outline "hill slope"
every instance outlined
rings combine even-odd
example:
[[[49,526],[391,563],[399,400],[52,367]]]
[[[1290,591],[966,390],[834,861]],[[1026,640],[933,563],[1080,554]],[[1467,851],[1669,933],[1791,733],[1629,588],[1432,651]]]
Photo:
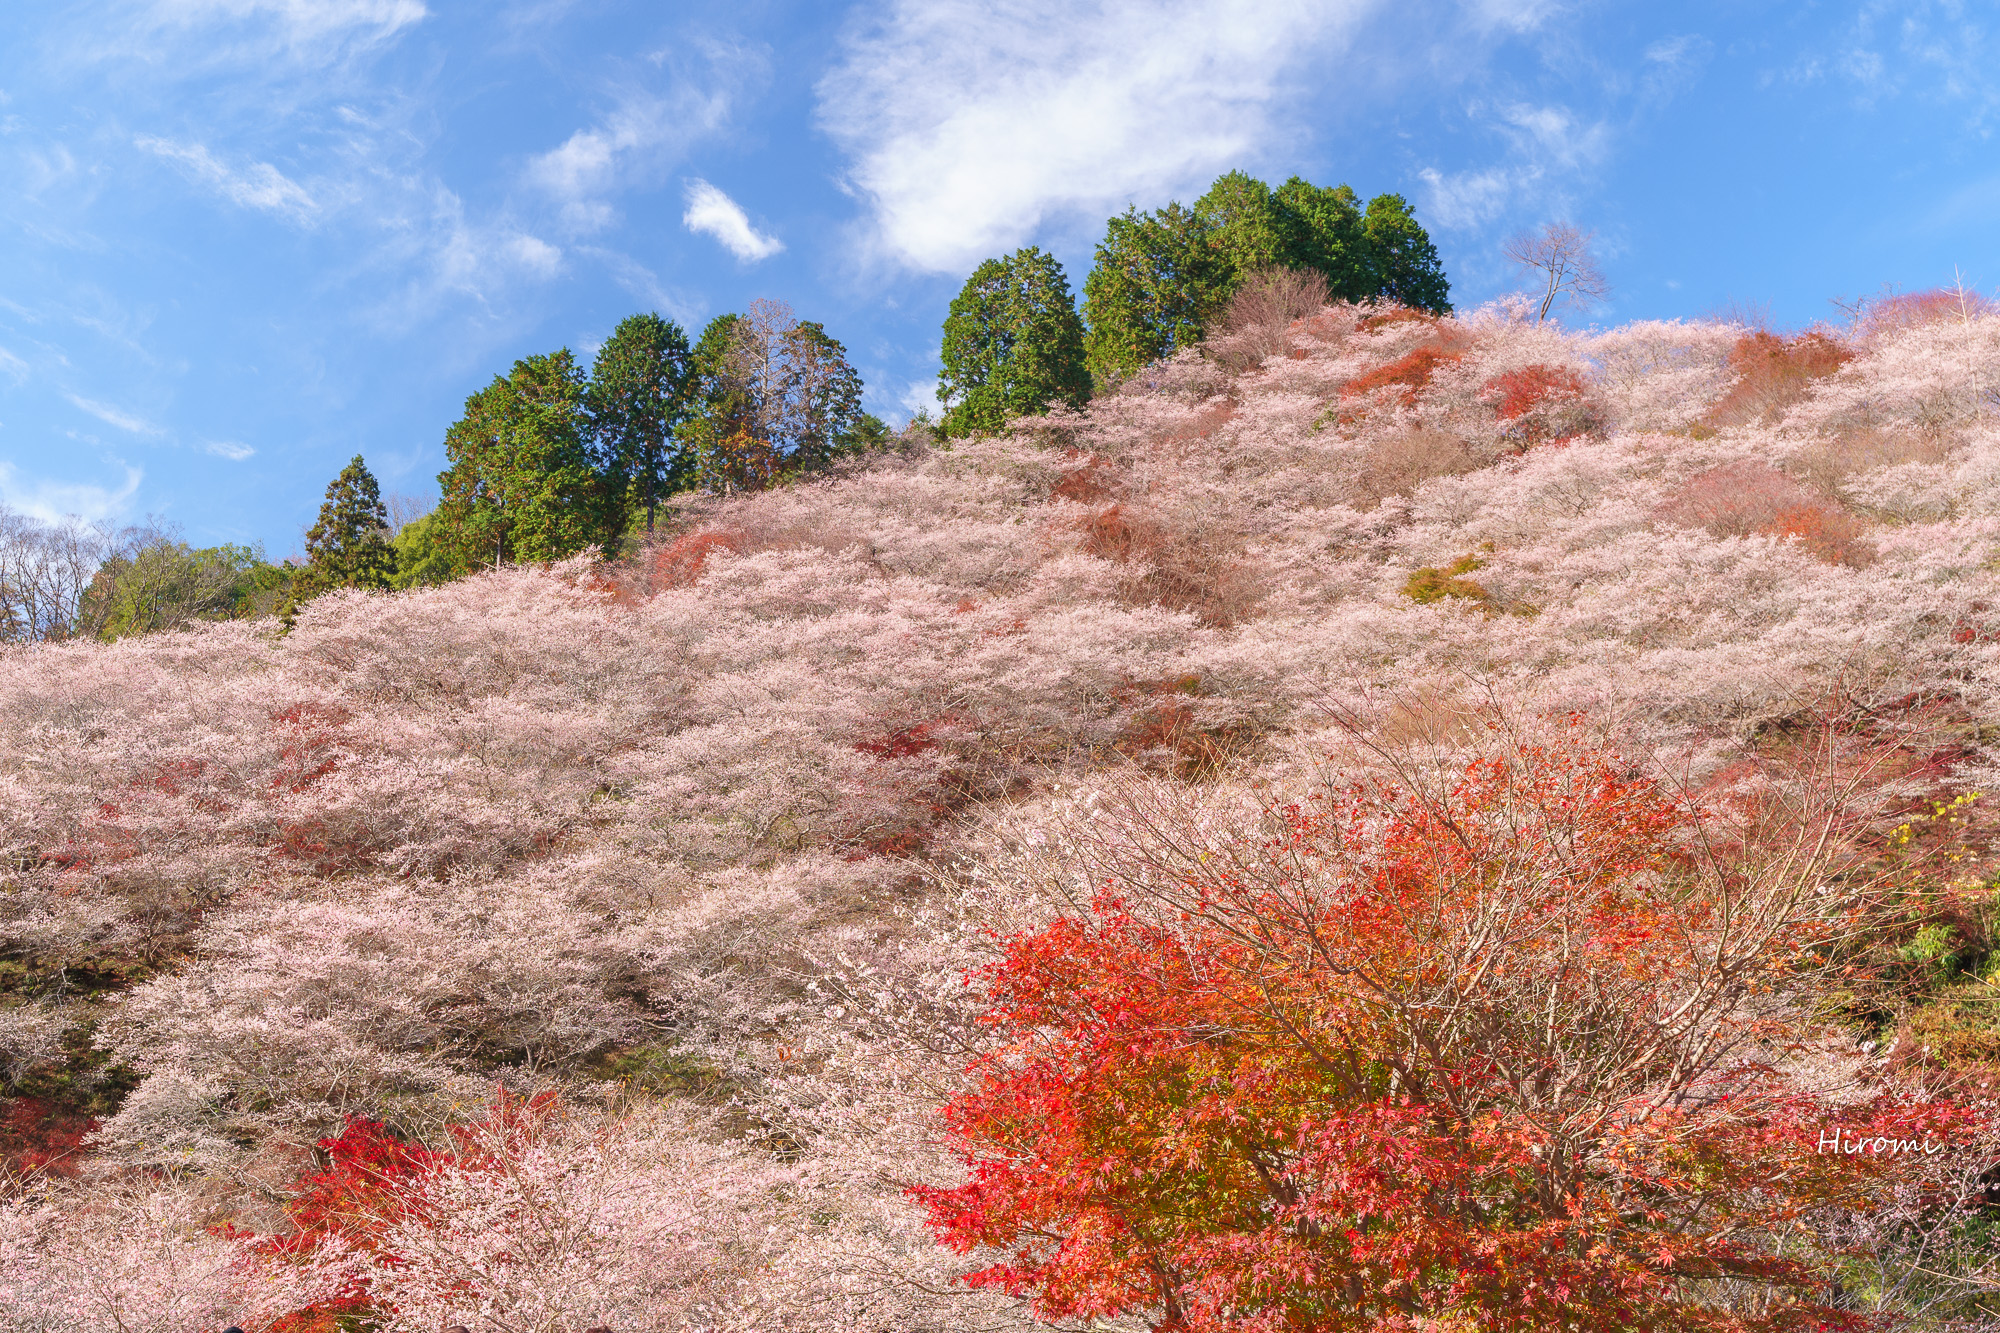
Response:
[[[324,597],[283,638],[252,622],[97,645],[8,649],[0,659],[8,989],[0,1046],[20,1106],[106,1112],[87,1174],[49,1215],[28,1195],[7,1216],[25,1251],[190,1275],[226,1245],[177,1233],[189,1219],[275,1232],[314,1142],[360,1114],[440,1144],[494,1089],[565,1087],[579,1125],[611,1112],[613,1179],[666,1229],[624,1228],[595,1288],[535,1296],[552,1316],[635,1326],[999,1327],[1022,1318],[999,1296],[946,1294],[955,1259],[931,1247],[897,1182],[950,1177],[927,1118],[981,1038],[959,976],[991,955],[981,930],[1029,927],[1064,909],[1064,840],[1092,823],[1096,788],[1191,788],[1219,819],[1369,762],[1353,735],[1392,747],[1465,738],[1471,718],[1584,715],[1594,735],[1699,782],[1722,775],[1751,739],[1810,712],[1862,720],[1892,765],[1868,796],[1878,814],[1992,780],[2000,602],[2000,319],[1982,316],[1787,340],[1720,325],[1652,323],[1578,336],[1508,321],[1336,306],[1295,324],[1238,330],[1075,412],[946,449],[908,436],[896,452],[812,485],[685,506],[675,540],[623,566],[503,570],[421,593]],[[6,1301],[83,1301],[84,1279],[48,1270]],[[411,1328],[450,1301],[407,1294]],[[149,1195],[119,1168],[169,1172]]]

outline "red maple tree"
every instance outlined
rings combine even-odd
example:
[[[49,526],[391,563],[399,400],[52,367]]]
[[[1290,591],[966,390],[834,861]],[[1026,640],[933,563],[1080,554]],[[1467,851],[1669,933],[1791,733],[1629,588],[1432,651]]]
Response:
[[[1001,1044],[944,1114],[971,1172],[961,1187],[916,1189],[936,1235],[962,1252],[993,1247],[1006,1257],[967,1280],[1029,1296],[1044,1319],[1150,1313],[1158,1330],[1855,1330],[1873,1325],[1830,1299],[1821,1256],[1779,1238],[1812,1209],[1865,1206],[1898,1151],[1822,1152],[1825,1127],[1920,1152],[1971,1127],[1966,1110],[1884,1094],[1834,1112],[1783,1075],[1783,1056],[1799,1032],[1779,989],[1802,972],[1825,932],[1823,839],[1758,857],[1728,846],[1712,818],[1573,737],[1472,762],[1448,790],[1365,789],[1315,807],[1275,810],[1282,831],[1267,840],[1147,852],[1084,913],[1010,940],[984,978]]]

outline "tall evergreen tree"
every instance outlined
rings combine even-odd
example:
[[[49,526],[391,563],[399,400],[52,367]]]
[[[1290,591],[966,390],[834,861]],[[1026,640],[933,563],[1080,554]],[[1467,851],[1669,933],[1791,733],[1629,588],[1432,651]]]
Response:
[[[434,519],[438,544],[466,568],[566,558],[594,544],[612,550],[621,535],[621,497],[607,480],[592,445],[584,400],[586,384],[571,352],[564,350],[517,360],[511,371],[467,398],[464,416],[448,430],[445,441],[449,467],[439,475],[443,495]]]
[[[1196,201],[1193,212],[1206,224],[1209,242],[1227,264],[1231,290],[1249,272],[1272,267],[1299,267],[1300,263],[1292,223],[1276,194],[1263,181],[1234,170],[1217,179],[1207,192]]]
[[[307,568],[292,581],[292,600],[299,603],[336,588],[390,588],[396,572],[396,556],[389,539],[388,517],[376,479],[358,454],[329,485],[316,524],[306,532]]]
[[[1450,312],[1449,287],[1439,256],[1425,229],[1416,221],[1406,200],[1398,194],[1383,194],[1370,200],[1365,219],[1365,234],[1377,272],[1376,294],[1411,307],[1445,315]]]
[[[1356,194],[1349,186],[1319,187],[1295,175],[1273,192],[1286,240],[1287,266],[1314,270],[1325,276],[1330,297],[1360,302],[1376,296],[1379,282],[1376,262],[1365,233],[1363,212]]]
[[[1200,339],[1208,322],[1231,292],[1231,264],[1212,240],[1213,226],[1192,210],[1172,202],[1156,212],[1142,213],[1134,208],[1108,221],[1106,237],[1096,248],[1095,265],[1085,284],[1086,358],[1094,378],[1115,380]]]
[[[675,430],[688,411],[693,356],[682,328],[656,314],[636,314],[622,320],[596,356],[585,401],[609,479],[645,507],[647,532],[654,531],[658,498],[687,488],[692,483],[692,457],[677,447]]]
[[[1052,400],[1079,407],[1089,397],[1090,379],[1085,359],[1083,331],[1063,269],[1055,257],[1031,246],[1003,258],[986,260],[974,272],[952,304],[944,324],[939,396],[946,408],[941,427],[947,436],[999,431],[1008,418],[1044,412]]]

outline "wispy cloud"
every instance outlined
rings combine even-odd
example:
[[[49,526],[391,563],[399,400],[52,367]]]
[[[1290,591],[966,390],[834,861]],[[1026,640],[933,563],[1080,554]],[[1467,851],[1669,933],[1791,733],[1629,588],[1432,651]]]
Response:
[[[565,271],[565,251],[507,218],[470,218],[461,197],[443,186],[410,181],[389,240],[369,258],[381,270],[385,296],[364,309],[366,317],[384,329],[403,334],[434,319],[468,297],[477,309],[473,317],[482,325],[511,317],[515,297],[525,285],[543,283]]]
[[[687,292],[664,284],[655,272],[623,252],[597,247],[578,247],[576,252],[599,263],[624,290],[661,312],[690,327],[696,323],[703,309],[703,302]]]
[[[0,460],[0,500],[12,508],[46,522],[58,522],[71,515],[94,521],[114,519],[126,515],[143,479],[143,470],[121,462],[116,464],[124,473],[122,483],[115,488],[89,482],[68,482],[22,475],[12,464]]]
[[[1433,225],[1450,230],[1467,230],[1475,228],[1503,212],[1524,183],[1518,179],[1516,169],[1496,168],[1445,174],[1434,168],[1424,168],[1418,174],[1427,186],[1424,214]]]
[[[502,226],[490,227],[462,224],[452,230],[439,248],[436,260],[436,276],[440,286],[484,298],[496,285],[515,278],[545,280],[561,272],[563,251],[532,234]]]
[[[731,91],[761,77],[762,57],[758,53],[714,45],[704,48],[708,68],[699,75],[681,76],[669,93],[625,89],[618,94],[616,107],[595,125],[575,131],[562,144],[529,160],[527,179],[560,203],[564,224],[575,234],[590,234],[604,229],[616,219],[609,197],[632,183],[658,180],[693,144],[717,131],[726,122],[732,101]]]
[[[250,446],[236,441],[209,441],[204,444],[205,452],[233,461],[243,461],[253,456],[256,451]]]
[[[152,136],[140,136],[134,141],[138,147],[179,165],[190,178],[210,187],[240,206],[269,211],[299,222],[308,222],[319,209],[311,195],[268,163],[253,162],[243,171],[232,170],[201,144],[184,145]]]
[[[784,250],[784,244],[775,237],[758,232],[751,224],[743,209],[723,191],[704,180],[697,178],[687,181],[686,192],[687,209],[682,220],[691,232],[712,236],[741,261],[758,262]]]
[[[1464,8],[1475,27],[1490,29],[1504,28],[1518,32],[1532,31],[1562,9],[1559,0],[1468,0]]]
[[[5,347],[0,347],[0,374],[5,374],[16,386],[23,383],[28,379],[29,371],[27,363]]]
[[[819,121],[852,158],[851,183],[872,210],[877,245],[894,262],[925,270],[952,273],[1024,241],[1051,219],[1100,216],[1130,199],[1151,203],[1229,167],[1250,164],[1282,134],[1290,73],[1349,31],[1380,0],[1096,0],[899,0],[876,20],[849,33],[840,64],[819,83]]]
[[[302,46],[336,38],[382,41],[429,15],[421,0],[152,0],[147,12],[153,26],[191,28],[226,23],[262,25],[288,46]]]
[[[135,415],[106,404],[71,394],[64,395],[72,405],[103,422],[133,434],[150,437],[158,437],[167,434],[163,428]]]
[[[1424,215],[1437,226],[1450,230],[1474,230],[1513,210],[1539,214],[1553,208],[1560,213],[1570,186],[1595,171],[1612,152],[1614,134],[1606,121],[1587,121],[1565,106],[1512,103],[1490,108],[1475,106],[1472,113],[1507,141],[1508,149],[1500,164],[1453,173],[1427,167],[1418,173],[1427,186]]]

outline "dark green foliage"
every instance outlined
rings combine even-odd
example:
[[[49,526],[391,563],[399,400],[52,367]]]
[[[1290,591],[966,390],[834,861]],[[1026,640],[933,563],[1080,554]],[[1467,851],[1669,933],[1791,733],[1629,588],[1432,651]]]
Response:
[[[1441,314],[1450,313],[1449,286],[1435,247],[1400,195],[1384,194],[1370,201],[1365,218],[1366,239],[1378,272],[1377,292],[1383,297],[1411,307]]]
[[[1231,287],[1246,273],[1265,268],[1302,266],[1296,251],[1296,228],[1267,183],[1235,170],[1219,178],[1195,205],[1193,211],[1206,227],[1210,244],[1220,251],[1229,266]]]
[[[1312,269],[1325,276],[1332,298],[1361,302],[1381,295],[1380,257],[1369,243],[1359,199],[1349,186],[1319,187],[1295,175],[1275,190],[1239,171],[1222,176],[1196,204],[1194,212],[1210,227],[1210,239],[1229,262],[1231,290],[1252,272],[1272,268]]]
[[[1008,418],[1044,412],[1052,401],[1079,408],[1089,396],[1090,378],[1085,359],[1083,329],[1062,267],[1053,256],[1032,247],[980,264],[952,304],[944,325],[939,397],[946,407],[942,425],[946,436],[997,432]]]
[[[1240,283],[1252,273],[1275,268],[1311,269],[1325,276],[1330,297],[1357,302],[1384,299],[1441,314],[1449,312],[1449,287],[1433,244],[1400,195],[1378,195],[1363,212],[1357,195],[1348,186],[1318,187],[1295,175],[1276,190],[1240,171],[1220,177],[1190,211],[1175,203],[1154,213],[1128,212],[1110,219],[1085,288],[1089,368],[1099,379],[1115,379],[1200,340]]]
[[[389,539],[388,518],[376,480],[358,454],[329,486],[317,522],[306,534],[308,567],[293,580],[292,599],[297,604],[335,588],[390,588],[396,571],[396,558]]]
[[[888,446],[892,434],[886,422],[872,413],[863,413],[851,429],[842,435],[837,442],[839,451],[843,456],[854,455],[880,450]]]
[[[748,392],[733,370],[737,328],[743,316],[727,312],[708,321],[691,352],[687,391],[690,408],[675,430],[678,455],[688,460],[698,487],[718,490],[716,483],[725,441],[747,441],[753,434],[753,412]]]
[[[587,385],[570,352],[566,350],[520,359],[509,372],[467,399],[464,416],[447,431],[446,450],[450,465],[439,477],[443,498],[434,516],[438,545],[468,569],[508,563],[564,559],[594,545],[611,550],[619,539],[623,511],[592,447],[584,400]]]
[[[1273,192],[1286,242],[1286,267],[1313,269],[1325,276],[1331,298],[1360,302],[1381,294],[1378,260],[1366,239],[1363,214],[1357,195],[1349,186],[1318,187],[1295,175]]]
[[[1085,284],[1086,352],[1089,368],[1096,379],[1112,382],[1201,339],[1208,321],[1230,294],[1233,275],[1227,257],[1211,240],[1212,227],[1193,211],[1172,202],[1153,214],[1131,209],[1108,221],[1106,238],[1096,248],[1095,265]]]
[[[586,404],[612,487],[624,489],[629,502],[644,504],[647,532],[654,531],[658,498],[687,488],[692,482],[693,458],[678,446],[676,429],[688,412],[694,371],[693,353],[680,326],[655,314],[636,314],[621,321],[597,355],[586,395]]]
[[[84,594],[78,618],[78,633],[108,640],[191,624],[271,613],[285,596],[292,575],[282,567],[268,564],[259,548],[230,545],[196,549],[164,531],[144,531],[128,548],[104,560]]]

